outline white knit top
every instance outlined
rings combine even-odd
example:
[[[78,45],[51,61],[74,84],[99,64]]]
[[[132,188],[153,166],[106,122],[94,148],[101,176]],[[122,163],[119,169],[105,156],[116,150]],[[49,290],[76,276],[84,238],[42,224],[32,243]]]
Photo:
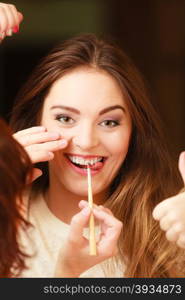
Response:
[[[21,244],[23,245],[23,249],[27,253],[31,255],[31,257],[26,259],[26,264],[28,268],[22,272],[21,277],[54,277],[54,274],[59,251],[61,251],[62,246],[67,238],[70,226],[62,221],[52,214],[42,196],[40,196],[33,200],[29,202],[28,216],[28,220],[34,226],[29,228],[27,232],[22,232],[20,239]],[[79,276],[82,277],[87,277],[91,278],[94,277],[98,278],[105,277],[123,277],[123,267],[120,263],[116,263],[116,260],[111,258],[91,268]]]

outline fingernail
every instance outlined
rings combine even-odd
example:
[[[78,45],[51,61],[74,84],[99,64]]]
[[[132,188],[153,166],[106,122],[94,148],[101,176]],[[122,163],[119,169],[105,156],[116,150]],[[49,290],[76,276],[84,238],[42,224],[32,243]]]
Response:
[[[15,33],[18,33],[19,31],[19,26],[15,26],[13,29],[14,34]]]
[[[82,211],[81,211],[84,216],[85,216],[89,215],[90,211],[89,207],[84,208]]]
[[[63,139],[64,140],[61,140],[58,142],[60,147],[61,145],[62,147],[67,145],[67,141]]]

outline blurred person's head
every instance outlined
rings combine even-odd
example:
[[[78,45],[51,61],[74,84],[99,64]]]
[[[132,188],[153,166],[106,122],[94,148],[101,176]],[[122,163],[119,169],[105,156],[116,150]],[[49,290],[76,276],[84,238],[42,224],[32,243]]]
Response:
[[[22,200],[22,195],[24,190],[32,168],[30,160],[27,154],[19,143],[12,137],[12,133],[10,129],[3,120],[0,120],[0,277],[13,277],[18,274],[25,266],[24,262],[25,254],[21,249],[18,240],[20,230],[25,230],[28,224],[25,220],[24,215],[25,210],[23,201]]]

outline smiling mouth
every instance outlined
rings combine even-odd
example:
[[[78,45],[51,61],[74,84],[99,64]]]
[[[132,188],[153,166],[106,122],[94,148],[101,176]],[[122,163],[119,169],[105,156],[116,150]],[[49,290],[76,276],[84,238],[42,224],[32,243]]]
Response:
[[[70,162],[71,163],[75,166],[81,169],[87,169],[88,167],[92,169],[93,170],[100,169],[98,168],[102,167],[107,158],[108,157],[99,157],[87,159],[84,159],[80,157],[74,156],[67,154],[65,154],[65,156]]]

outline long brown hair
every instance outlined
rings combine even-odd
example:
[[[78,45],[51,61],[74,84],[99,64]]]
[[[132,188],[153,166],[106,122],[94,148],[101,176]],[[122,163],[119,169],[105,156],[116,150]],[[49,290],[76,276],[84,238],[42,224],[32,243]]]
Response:
[[[17,277],[25,267],[25,263],[24,261],[27,255],[23,252],[19,244],[19,230],[26,230],[28,223],[24,218],[23,213],[22,193],[25,188],[27,179],[31,171],[31,163],[28,156],[20,144],[12,137],[12,133],[3,120],[0,120],[0,278],[11,277]]]
[[[18,101],[13,110],[11,124],[15,131],[38,124],[42,111],[43,102],[51,86],[56,80],[72,70],[82,66],[106,71],[118,82],[126,101],[132,119],[133,131],[128,154],[110,188],[110,193],[105,205],[111,209],[117,218],[123,222],[123,230],[119,242],[119,256],[126,265],[125,276],[130,277],[173,277],[182,276],[177,266],[182,251],[167,241],[165,236],[158,224],[152,217],[152,211],[155,205],[164,199],[178,192],[182,183],[176,169],[173,165],[168,150],[165,145],[159,119],[150,102],[143,78],[126,54],[114,44],[97,38],[92,33],[75,37],[61,44],[51,51],[47,57],[43,59],[17,97]],[[48,178],[47,163],[42,163],[38,165],[43,171],[43,175],[33,185],[33,190],[37,191],[45,189],[49,185]]]

